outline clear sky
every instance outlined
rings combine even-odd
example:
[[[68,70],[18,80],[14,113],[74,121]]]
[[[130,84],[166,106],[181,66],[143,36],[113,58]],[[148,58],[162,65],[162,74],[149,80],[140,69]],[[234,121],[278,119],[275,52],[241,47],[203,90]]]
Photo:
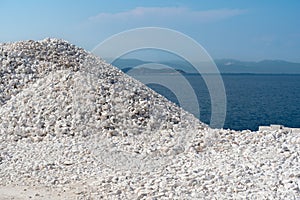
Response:
[[[32,39],[42,39],[46,37],[62,38],[91,51],[99,43],[113,34],[133,28],[149,26],[155,26],[169,28],[179,31],[195,39],[206,49],[213,58],[231,58],[250,61],[256,61],[266,59],[281,59],[289,61],[300,62],[300,0],[253,0],[249,1],[233,0],[192,0],[188,1],[178,0],[132,0],[128,1],[120,0],[72,0],[0,0],[0,42],[5,42]]]

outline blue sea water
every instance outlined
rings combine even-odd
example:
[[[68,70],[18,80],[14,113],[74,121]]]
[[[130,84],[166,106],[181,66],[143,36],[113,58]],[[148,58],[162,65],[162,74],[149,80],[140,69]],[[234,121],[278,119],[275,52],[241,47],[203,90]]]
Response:
[[[246,74],[223,74],[222,77],[225,88],[227,100],[227,109],[224,127],[236,130],[245,130],[243,129],[257,130],[260,125],[280,124],[289,127],[300,127],[300,75],[290,75]],[[210,123],[211,113],[211,102],[209,93],[205,83],[200,75],[189,74],[184,76],[192,86],[199,101],[200,113],[199,119],[208,124]],[[177,104],[180,104],[175,94],[167,88],[156,84],[148,84],[152,89],[166,97],[170,100]],[[193,112],[193,108],[189,108],[188,111]]]

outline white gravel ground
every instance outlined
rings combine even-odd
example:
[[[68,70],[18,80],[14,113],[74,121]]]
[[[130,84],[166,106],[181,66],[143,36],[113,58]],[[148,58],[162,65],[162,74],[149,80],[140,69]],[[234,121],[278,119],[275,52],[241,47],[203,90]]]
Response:
[[[147,87],[91,54],[62,40],[46,39],[41,41],[28,41],[0,44],[0,199],[167,199],[300,199],[300,132],[292,129],[283,129],[255,132],[212,129]]]

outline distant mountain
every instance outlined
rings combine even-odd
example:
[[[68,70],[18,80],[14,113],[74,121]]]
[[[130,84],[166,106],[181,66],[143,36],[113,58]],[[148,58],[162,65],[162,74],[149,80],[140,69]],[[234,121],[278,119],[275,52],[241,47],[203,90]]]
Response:
[[[112,64],[115,66],[116,66],[121,69],[126,68],[132,68],[136,66],[138,66],[143,64],[152,63],[149,61],[145,61],[137,59],[119,59],[115,60]]]
[[[218,59],[220,60],[215,60],[215,62],[218,68],[221,73],[247,73],[266,74],[264,73],[273,74],[300,74],[300,63],[286,62],[288,61],[278,60],[265,60],[257,62],[247,62],[231,59]]]
[[[296,63],[279,60],[265,60],[257,62],[245,61],[241,61],[233,59],[216,59],[215,62],[221,74],[222,73],[243,73],[266,74],[300,74],[300,63]],[[165,65],[174,69],[181,73],[194,73],[196,72],[193,68],[191,64],[183,60],[171,60],[167,61],[154,62],[159,64]],[[126,72],[138,66],[145,64],[154,63],[150,61],[146,61],[135,59],[118,59],[111,64],[115,65],[123,71]],[[169,69],[154,69],[142,67],[138,73],[170,73],[175,72]]]
[[[129,72],[129,73],[133,73],[137,75],[141,75],[148,74],[146,75],[153,74],[174,74],[178,73],[185,74],[187,73],[183,70],[177,69],[164,68],[158,69],[144,67],[140,67],[138,68],[123,68],[122,71],[126,73]]]
[[[116,59],[112,64],[120,69],[125,73],[132,69],[145,64],[150,64],[152,63],[164,65],[175,70],[169,69],[164,68],[160,69],[150,68],[149,65],[146,67],[139,67],[138,72],[136,73],[174,73],[174,70],[179,71],[177,72],[184,73],[191,73],[196,72],[193,68],[191,64],[183,60],[172,60],[156,62],[150,61],[145,61],[137,59]]]

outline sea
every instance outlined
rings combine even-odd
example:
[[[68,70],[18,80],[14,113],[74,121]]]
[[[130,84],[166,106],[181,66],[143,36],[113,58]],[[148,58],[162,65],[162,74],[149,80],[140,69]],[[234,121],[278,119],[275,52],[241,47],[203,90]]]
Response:
[[[258,130],[259,126],[265,125],[278,124],[295,128],[300,127],[300,75],[284,74],[222,74],[221,76],[224,84],[226,97],[226,115],[223,127],[224,129],[243,130],[247,129],[255,131]],[[202,76],[197,74],[185,74],[184,77],[191,85],[198,101],[200,113],[197,117],[203,122],[210,125],[212,107],[211,102],[210,95],[204,80]],[[160,84],[150,83],[148,86],[168,99],[180,106],[178,96],[170,89]],[[183,108],[192,113],[196,108]],[[175,75],[165,75],[162,77],[171,76],[177,76]]]

